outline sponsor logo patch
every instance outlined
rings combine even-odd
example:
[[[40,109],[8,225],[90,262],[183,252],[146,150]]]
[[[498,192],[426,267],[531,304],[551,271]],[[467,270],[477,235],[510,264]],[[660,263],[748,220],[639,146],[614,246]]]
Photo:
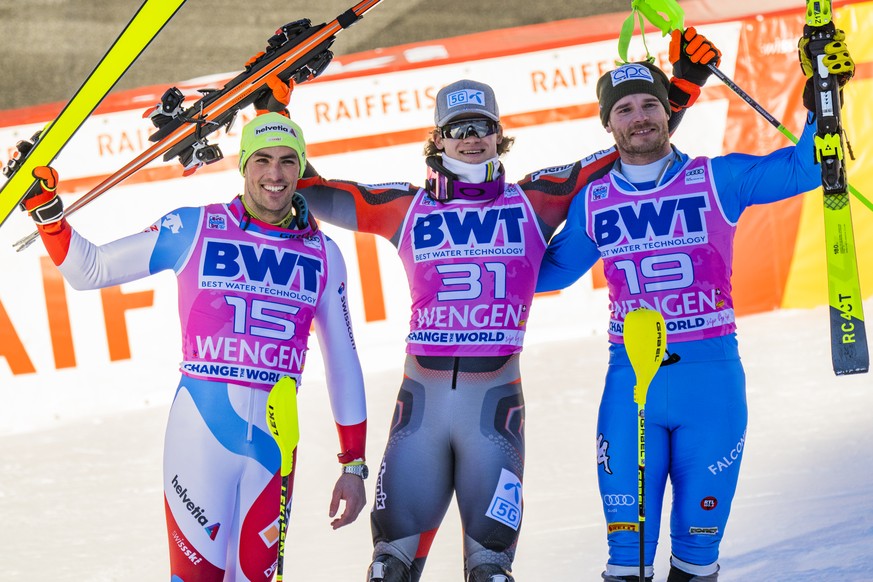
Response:
[[[647,81],[654,84],[652,73],[648,68],[642,65],[634,64],[626,64],[610,72],[613,87],[617,86],[626,81],[639,80]]]
[[[609,464],[610,459],[608,453],[609,441],[606,440],[603,434],[599,434],[597,438],[597,461],[598,465],[603,465],[604,471],[608,474],[612,474]]]
[[[161,224],[162,227],[170,230],[173,234],[177,234],[183,227],[181,219],[179,215],[174,213],[165,216]]]
[[[634,495],[626,494],[607,494],[602,497],[604,505],[609,507],[618,506],[632,506],[636,505],[636,498]]]
[[[519,479],[510,471],[502,468],[500,478],[485,516],[500,522],[517,531],[521,520],[522,485]]]
[[[380,469],[376,483],[375,494],[375,510],[385,509],[386,505],[387,495],[383,488],[382,482],[386,467],[384,460],[380,467]]]
[[[451,108],[462,105],[471,103],[485,106],[485,97],[484,92],[476,90],[467,89],[463,89],[448,94],[446,97],[446,103],[447,107]]]
[[[697,168],[686,171],[684,181],[686,185],[700,183],[704,182],[706,178],[704,168]]]
[[[217,214],[209,214],[207,218],[207,228],[217,230],[227,230],[227,228],[225,216]]]
[[[608,196],[609,186],[606,184],[599,184],[591,187],[591,200],[596,201],[606,199]]]

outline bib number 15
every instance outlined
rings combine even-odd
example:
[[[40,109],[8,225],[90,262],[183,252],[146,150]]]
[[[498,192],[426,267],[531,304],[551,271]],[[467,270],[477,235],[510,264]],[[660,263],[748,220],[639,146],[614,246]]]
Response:
[[[249,304],[244,298],[235,296],[225,296],[226,303],[234,309],[233,326],[233,332],[239,334],[250,334],[254,336],[280,340],[287,340],[294,336],[296,327],[293,319],[301,309],[297,306],[275,303],[254,298]],[[284,313],[287,317],[281,317]]]

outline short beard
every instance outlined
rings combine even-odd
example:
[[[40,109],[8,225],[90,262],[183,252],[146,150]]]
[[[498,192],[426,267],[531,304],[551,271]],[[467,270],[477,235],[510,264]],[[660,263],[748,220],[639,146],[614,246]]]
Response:
[[[656,130],[656,140],[638,145],[633,145],[632,140],[629,136],[631,132],[642,128],[634,128],[626,133],[614,133],[614,138],[618,149],[621,154],[627,154],[631,156],[644,156],[664,151],[667,144],[669,144],[669,136],[666,125],[654,125],[647,126]]]

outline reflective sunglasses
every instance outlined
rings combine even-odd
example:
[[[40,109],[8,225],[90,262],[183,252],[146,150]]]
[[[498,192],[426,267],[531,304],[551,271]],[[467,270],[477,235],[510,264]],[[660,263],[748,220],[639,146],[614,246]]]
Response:
[[[475,119],[464,119],[456,122],[450,123],[440,128],[440,134],[442,138],[461,139],[466,139],[472,135],[481,138],[497,133],[499,124],[491,119],[485,118],[477,118]]]

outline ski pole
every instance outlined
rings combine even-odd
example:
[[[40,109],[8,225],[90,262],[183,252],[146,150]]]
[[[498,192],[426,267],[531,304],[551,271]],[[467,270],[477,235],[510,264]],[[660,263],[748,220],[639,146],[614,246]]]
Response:
[[[293,469],[293,453],[299,441],[299,430],[296,387],[296,380],[284,375],[273,387],[268,395],[266,413],[266,420],[270,431],[280,450],[281,462],[280,472],[281,476],[278,553],[275,581],[279,582],[283,581],[283,569],[285,542],[287,527],[287,511],[289,476]]]
[[[666,326],[662,316],[658,311],[641,308],[630,312],[625,316],[624,337],[625,348],[636,378],[633,397],[637,405],[638,423],[638,516],[640,548],[640,573],[639,578],[641,582],[645,581],[645,407],[648,388],[662,362],[666,347]]]

